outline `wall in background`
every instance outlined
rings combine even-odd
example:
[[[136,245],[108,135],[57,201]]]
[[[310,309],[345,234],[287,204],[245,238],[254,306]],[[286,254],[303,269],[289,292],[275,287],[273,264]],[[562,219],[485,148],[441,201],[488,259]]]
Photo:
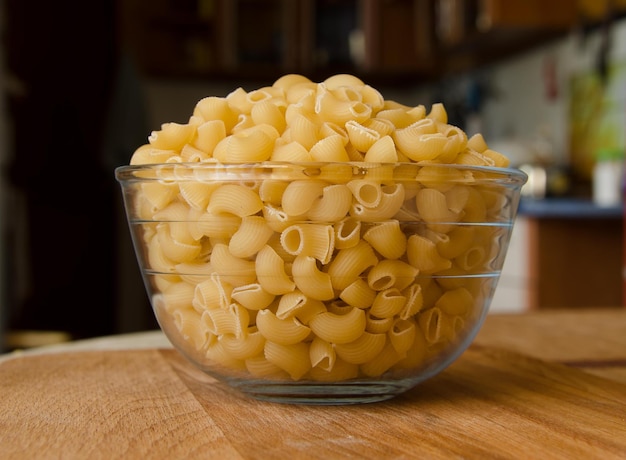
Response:
[[[598,56],[601,46],[602,34],[597,31],[586,38],[573,34],[561,41],[515,60],[500,65],[492,69],[492,83],[496,89],[499,97],[488,100],[483,110],[484,124],[488,138],[495,140],[505,138],[511,131],[517,138],[536,139],[543,127],[549,130],[552,141],[554,154],[557,161],[567,162],[570,147],[568,142],[570,129],[568,115],[572,77],[592,72],[597,69]],[[614,24],[610,33],[611,39],[607,59],[610,64],[626,62],[626,19]],[[554,65],[556,94],[550,98],[546,73],[550,72],[549,65]],[[618,83],[626,85],[626,81]],[[625,114],[626,107],[622,107]]]
[[[493,148],[504,150],[511,148],[511,152],[504,152],[512,156],[519,155],[519,150],[514,148],[522,144],[532,153],[548,153],[555,163],[565,163],[569,161],[570,146],[569,101],[572,79],[577,76],[594,72],[597,68],[598,57],[602,44],[602,31],[597,29],[585,35],[574,31],[566,37],[521,55],[475,71],[416,89],[423,104],[435,102],[437,98],[449,98],[452,107],[455,102],[468,106],[467,100],[472,97],[472,89],[478,84],[480,91],[479,123],[466,126],[468,133],[480,130]],[[610,45],[607,56],[608,65],[626,64],[626,18],[614,23],[610,31]],[[613,84],[626,86],[626,81]],[[626,107],[622,107],[625,115]]]

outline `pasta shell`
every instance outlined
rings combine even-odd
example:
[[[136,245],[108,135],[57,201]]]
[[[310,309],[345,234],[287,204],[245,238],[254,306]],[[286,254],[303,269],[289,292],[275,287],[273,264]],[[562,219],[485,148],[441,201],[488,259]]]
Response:
[[[336,222],[344,218],[348,213],[352,200],[352,194],[346,185],[342,184],[337,184],[324,187],[322,197],[313,204],[307,213],[307,217],[312,221],[327,222]]]
[[[268,340],[274,343],[285,345],[291,345],[300,343],[309,335],[311,330],[294,317],[280,319],[269,309],[260,310],[256,318],[256,325],[260,333]]]
[[[482,134],[476,132],[468,141],[467,147],[475,151],[480,152],[485,151],[488,147],[486,142]]]
[[[447,200],[446,195],[440,191],[432,188],[428,188],[420,191],[416,196],[415,200],[417,209],[421,219],[427,223],[431,229],[445,233],[451,230],[454,223],[458,222],[462,216],[462,211],[454,211],[450,209]]]
[[[136,149],[131,158],[130,163],[132,165],[150,164],[165,163],[169,159],[177,154],[176,150],[166,149],[162,149],[156,148],[150,144],[146,144]]]
[[[431,119],[435,120],[442,123],[448,123],[448,118],[447,113],[443,104],[441,103],[436,103],[431,106],[431,110],[427,116]]]
[[[315,258],[323,264],[327,264],[330,260],[334,251],[334,231],[331,225],[317,224],[298,224],[286,228],[281,234],[280,243],[286,251],[293,255],[307,255]]]
[[[217,274],[213,273],[209,278],[195,285],[194,296],[192,304],[196,310],[200,313],[205,310],[221,308],[228,308],[231,301],[232,286],[222,282]]]
[[[295,284],[286,271],[284,259],[270,246],[266,245],[257,255],[255,262],[255,267],[258,281],[264,291],[274,295],[282,295],[295,290]]]
[[[352,342],[343,344],[336,344],[335,347],[337,354],[341,359],[349,363],[358,364],[362,364],[372,360],[381,352],[384,347],[386,340],[386,334],[365,332],[362,335]]]
[[[380,92],[374,88],[369,85],[364,85],[360,90],[362,97],[362,102],[368,105],[372,108],[373,112],[377,112],[383,108],[384,104],[384,98]]]
[[[148,139],[150,144],[154,147],[158,149],[179,151],[186,144],[190,142],[195,134],[196,129],[195,126],[187,124],[173,123],[165,123],[161,125],[161,130],[153,131],[152,132]]]
[[[346,144],[346,151],[351,162],[362,162],[364,161],[364,157],[363,153],[359,151],[353,146],[350,143]]]
[[[305,214],[310,210],[313,203],[322,197],[324,188],[327,184],[322,181],[303,180],[301,181],[297,180],[289,183],[284,192],[282,202],[282,210],[290,216],[300,216]]]
[[[211,157],[204,152],[194,147],[187,143],[181,150],[180,155],[182,162],[199,162],[207,160]]]
[[[235,134],[238,132],[254,127],[255,125],[250,114],[240,114],[238,118],[237,124],[232,128],[231,133]]]
[[[343,126],[347,121],[352,120],[363,122],[372,116],[372,108],[358,100],[353,100],[359,94],[355,92],[346,93],[344,90],[342,97],[337,97],[337,95],[330,91],[322,89],[318,92],[316,99],[315,111],[323,120],[332,122]]]
[[[187,283],[193,284],[194,286],[207,280],[208,274],[212,272],[210,264],[201,260],[177,264],[176,267],[177,272],[182,280]]]
[[[382,110],[397,109],[402,109],[407,112],[409,110],[413,107],[403,104],[391,99],[388,99],[384,101],[383,108]]]
[[[421,134],[419,129],[415,129],[411,127],[408,127],[403,129],[399,129],[394,132],[393,138],[398,149],[414,162],[426,161],[435,159],[443,153],[449,139],[441,133],[427,134]]]
[[[254,105],[251,111],[251,118],[256,125],[265,124],[272,126],[280,133],[281,133],[285,130],[286,126],[284,111],[278,106],[270,100],[265,100]]]
[[[440,131],[448,138],[448,142],[438,160],[443,163],[453,163],[458,154],[466,149],[467,145],[467,136],[460,128],[449,125],[444,125],[444,128]]]
[[[249,114],[251,110],[252,106],[252,102],[249,100],[247,91],[245,91],[242,87],[238,87],[227,95],[226,97],[229,107],[234,110],[241,114]]]
[[[247,332],[241,337],[237,337],[231,334],[223,334],[218,336],[218,340],[227,354],[238,360],[243,360],[257,356],[263,353],[264,346],[266,340],[256,328],[249,328]]]
[[[466,165],[483,166],[495,166],[495,161],[482,153],[477,152],[469,149],[466,149],[458,155],[454,161],[458,164]]]
[[[414,282],[419,270],[411,265],[399,260],[387,259],[383,259],[368,272],[368,284],[371,288],[379,291],[392,288],[399,290],[404,289]]]
[[[385,222],[379,223],[369,228],[363,235],[363,239],[372,245],[373,248],[384,257],[388,259],[398,259],[406,252],[406,235],[401,229],[398,220],[391,220]]]
[[[272,87],[281,89],[285,92],[296,85],[305,84],[309,84],[313,82],[310,79],[302,75],[293,73],[291,74],[286,74],[280,77],[273,83]]]
[[[435,243],[428,239],[419,235],[415,234],[409,237],[407,244],[407,258],[410,264],[419,270],[420,274],[430,274],[449,269],[452,266],[450,260],[442,257],[438,252]]]
[[[258,278],[255,269],[255,262],[245,259],[237,257],[231,254],[226,244],[216,244],[214,247],[210,257],[210,262],[213,268],[223,281],[228,283],[234,287],[252,284]]]
[[[407,112],[406,108],[390,108],[388,109],[384,109],[376,113],[376,117],[380,119],[385,119],[392,123],[396,129],[406,127],[419,120],[419,119]]]
[[[193,144],[193,146],[211,156],[215,147],[220,141],[226,137],[227,129],[225,122],[221,120],[210,120],[197,127],[197,135]]]
[[[357,278],[353,283],[349,284],[346,288],[342,290],[339,296],[348,305],[359,308],[367,308],[371,306],[376,296],[376,291],[368,286],[368,285],[362,278]]]
[[[309,83],[303,82],[294,85],[287,89],[286,98],[288,104],[296,104],[301,105],[312,111],[314,107],[315,96],[317,88],[317,84],[312,82]]]
[[[215,184],[212,184],[200,182],[181,182],[179,188],[182,196],[186,203],[194,209],[203,210],[207,208],[211,194],[217,187]]]
[[[268,293],[257,283],[241,286],[232,289],[231,298],[250,310],[259,310],[267,307],[275,300],[275,295]]]
[[[271,341],[267,341],[264,348],[264,355],[267,360],[288,373],[292,380],[299,380],[311,369],[311,365],[308,344],[304,343],[298,343],[291,345],[283,345]]]
[[[424,303],[422,289],[421,285],[417,284],[412,284],[401,292],[406,297],[407,301],[405,305],[400,313],[399,317],[402,319],[407,319],[413,316],[419,312],[422,308]]]
[[[375,131],[379,133],[380,137],[385,137],[383,136],[390,135],[395,129],[394,124],[390,120],[383,118],[373,117],[364,122],[363,125],[364,126]]]
[[[507,168],[510,164],[510,159],[506,156],[501,153],[495,151],[490,149],[487,149],[480,153],[493,161],[493,166],[498,167]]]
[[[350,74],[337,74],[332,76],[325,79],[322,83],[324,85],[330,90],[338,88],[343,86],[360,87],[364,86],[365,84],[362,80],[355,76]]]
[[[381,190],[382,192],[379,205],[374,207],[368,207],[356,202],[352,204],[350,214],[368,222],[373,222],[392,218],[399,212],[402,207],[404,200],[404,187],[400,184],[393,184],[395,185],[383,186]]]
[[[324,122],[321,126],[320,131],[320,135],[322,138],[329,137],[335,135],[339,135],[342,139],[345,146],[350,140],[346,129],[334,123],[330,122]]]
[[[328,312],[321,313],[310,320],[310,328],[320,338],[334,344],[346,344],[358,339],[365,331],[366,324],[364,311],[357,308],[348,308],[345,314],[339,314]]]
[[[300,114],[297,114],[290,123],[290,134],[292,140],[299,143],[308,150],[310,150],[320,138],[319,129],[318,125],[308,117]]]
[[[414,343],[416,334],[417,334],[415,321],[412,320],[404,319],[396,319],[391,329],[389,330],[388,335],[389,341],[398,354],[403,354],[409,351]]]
[[[401,311],[406,302],[406,298],[401,293],[398,289],[390,288],[378,292],[370,309],[370,313],[374,316],[380,318],[393,318]]]
[[[361,239],[355,246],[339,250],[333,261],[330,263],[327,271],[331,278],[334,288],[340,291],[344,289],[353,282],[364,272],[371,267],[378,263],[378,259],[370,245]]]
[[[192,304],[194,296],[194,285],[185,282],[171,283],[167,288],[163,290],[163,299],[166,303],[169,310],[182,309],[187,309]]]
[[[260,251],[265,245],[274,232],[267,224],[265,220],[262,216],[246,216],[242,218],[240,226],[230,239],[228,246],[230,251],[235,257],[246,258],[252,257]]]
[[[337,249],[344,249],[356,246],[360,240],[361,221],[352,217],[346,217],[335,225],[335,244]]]
[[[174,324],[178,330],[186,340],[190,340],[197,349],[201,349],[206,345],[208,337],[207,334],[203,333],[199,326],[201,317],[197,312],[190,308],[185,309],[175,309],[172,313]]]
[[[238,121],[239,111],[232,107],[231,106],[226,98],[210,96],[202,99],[196,104],[192,115],[199,117],[205,121],[221,121],[225,127],[225,131],[228,132],[233,128]]]
[[[206,210],[211,214],[218,215],[222,213],[232,214],[239,217],[250,216],[255,214],[263,208],[263,204],[256,192],[242,185],[234,184],[225,184],[214,191],[211,195],[209,205]]]
[[[373,144],[380,139],[380,134],[375,130],[368,128],[353,120],[346,122],[345,127],[350,141],[356,149],[362,152],[367,152]]]
[[[192,233],[197,240],[204,236],[212,238],[230,238],[235,232],[239,226],[241,219],[234,215],[216,215],[205,212],[198,216],[192,230]]]
[[[377,334],[381,334],[385,333],[392,327],[394,319],[392,318],[378,318],[371,314],[368,309],[366,316],[366,331],[370,333]]]
[[[364,161],[378,163],[396,163],[398,160],[398,156],[395,144],[391,136],[386,135],[376,141],[366,152],[364,157]]]
[[[275,140],[278,136],[273,127],[266,125],[257,125],[231,135],[220,142],[224,144],[221,149],[216,148],[214,152],[214,158],[224,163],[244,163],[254,161],[259,162],[269,160],[272,154]],[[265,128],[267,127],[271,127],[274,132]]]
[[[176,196],[178,188],[175,184],[170,184],[158,182],[148,182],[141,184],[141,192],[146,201],[149,202],[152,207],[152,212],[162,209],[170,203]]]
[[[172,238],[169,226],[164,223],[157,225],[157,236],[152,240],[157,240],[163,255],[169,260],[177,263],[184,262],[188,262],[194,260],[200,252],[201,248],[200,244],[195,242],[183,242]]]
[[[312,299],[324,301],[332,299],[335,296],[330,275],[320,270],[317,266],[317,262],[315,258],[310,256],[300,255],[293,260],[292,269],[293,280],[299,290]],[[311,320],[311,325],[314,320],[317,316]]]
[[[378,182],[362,179],[356,179],[349,182],[347,185],[357,201],[366,208],[374,208],[379,205],[382,197],[382,191],[381,186]]]
[[[271,161],[300,162],[308,162],[313,161],[312,157],[306,148],[299,143],[294,141],[277,147],[274,150],[271,157]]]
[[[348,162],[349,158],[343,142],[343,138],[339,135],[331,135],[331,136],[321,139],[313,145],[309,152],[313,160],[319,162]]]
[[[408,108],[407,113],[417,121],[424,119],[426,116],[426,109],[424,105],[418,105],[409,109]]]
[[[311,363],[313,367],[329,372],[333,369],[336,361],[336,354],[333,345],[317,337],[311,342],[310,351],[309,349]]]

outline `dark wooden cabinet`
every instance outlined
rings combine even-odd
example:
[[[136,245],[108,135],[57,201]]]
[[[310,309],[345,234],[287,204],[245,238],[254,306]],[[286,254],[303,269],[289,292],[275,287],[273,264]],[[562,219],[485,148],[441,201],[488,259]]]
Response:
[[[623,220],[619,217],[604,218],[529,218],[529,308],[534,309],[551,309],[585,307],[615,307],[623,305]]]
[[[586,1],[555,0],[551,2],[540,0],[186,0],[182,1],[168,0],[119,0],[120,40],[135,59],[141,72],[150,76],[217,77],[224,76],[274,78],[289,72],[303,73],[316,77],[342,72],[351,72],[367,76],[397,77],[410,75],[415,83],[420,77],[431,78],[454,71],[467,69],[502,57],[570,30],[581,21],[580,5]],[[594,12],[596,23],[601,18]]]

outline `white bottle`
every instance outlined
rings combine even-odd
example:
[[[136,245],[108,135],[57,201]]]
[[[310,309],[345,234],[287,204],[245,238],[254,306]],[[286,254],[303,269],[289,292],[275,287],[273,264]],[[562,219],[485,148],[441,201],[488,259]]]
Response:
[[[622,187],[622,180],[624,172],[624,151],[617,149],[608,149],[599,151],[597,157],[593,172],[592,189],[593,200],[596,205],[604,207],[616,206],[621,203]]]

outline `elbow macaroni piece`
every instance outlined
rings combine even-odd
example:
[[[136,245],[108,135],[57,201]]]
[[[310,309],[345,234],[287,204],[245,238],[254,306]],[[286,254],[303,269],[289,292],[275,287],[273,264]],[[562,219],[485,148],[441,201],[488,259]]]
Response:
[[[238,88],[225,97],[207,97],[198,101],[188,124],[166,123],[133,153],[131,165],[162,164],[157,180],[137,184],[134,203],[146,254],[146,269],[158,291],[158,301],[179,333],[192,347],[223,366],[261,378],[328,381],[372,377],[425,365],[430,355],[463,338],[469,325],[476,321],[476,305],[485,301],[498,248],[493,245],[508,229],[476,225],[488,219],[497,220],[505,201],[496,188],[476,188],[467,173],[442,169],[438,164],[508,167],[508,158],[490,149],[480,133],[468,138],[462,130],[449,124],[443,104],[411,107],[383,98],[379,92],[352,75],[337,75],[317,84],[298,74],[283,75],[271,86],[252,91]],[[176,167],[182,163],[249,164],[269,161],[291,163],[331,162],[335,164],[311,166],[303,177],[293,180],[265,177],[252,184],[226,171],[218,180],[198,173],[197,180],[177,180]],[[357,175],[350,162],[357,161],[361,169]]]

